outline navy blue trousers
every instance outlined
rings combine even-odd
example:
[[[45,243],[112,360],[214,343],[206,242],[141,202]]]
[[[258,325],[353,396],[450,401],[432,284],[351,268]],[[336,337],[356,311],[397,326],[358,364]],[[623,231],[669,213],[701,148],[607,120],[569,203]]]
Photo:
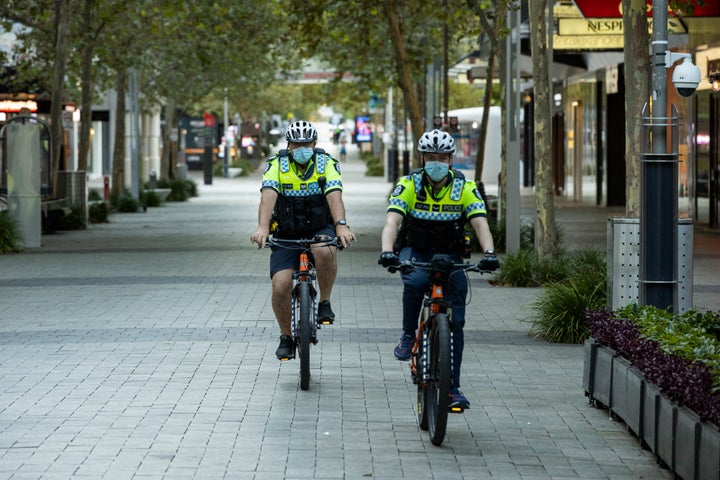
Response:
[[[463,271],[457,271],[450,276],[449,283],[449,298],[452,308],[453,338],[454,342],[453,357],[453,378],[452,387],[460,388],[460,374],[464,345],[464,332],[466,305],[466,299],[468,291],[467,277]],[[403,293],[403,331],[408,334],[416,336],[424,295],[428,288],[429,282],[429,271],[424,269],[417,269],[407,274],[401,274],[404,286]],[[408,260],[413,259],[420,262],[429,262],[433,253],[421,252],[410,247],[404,247],[399,254],[400,260]],[[462,259],[460,255],[452,255],[454,263],[461,263]],[[448,292],[444,292],[447,298]]]

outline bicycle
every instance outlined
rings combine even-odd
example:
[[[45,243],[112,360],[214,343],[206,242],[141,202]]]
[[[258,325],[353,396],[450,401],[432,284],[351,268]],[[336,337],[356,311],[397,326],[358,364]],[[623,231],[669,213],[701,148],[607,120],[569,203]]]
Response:
[[[317,322],[317,297],[318,291],[316,285],[317,277],[312,254],[312,247],[334,246],[339,249],[343,248],[337,237],[330,237],[323,235],[317,235],[312,238],[300,239],[280,239],[268,237],[267,247],[285,248],[299,250],[299,266],[293,272],[292,277],[294,281],[292,292],[292,313],[291,320],[292,336],[299,354],[300,362],[300,386],[302,390],[308,390],[310,374],[310,345],[318,343],[317,332],[321,324],[329,324],[330,322]],[[291,358],[283,358],[284,362]]]
[[[464,408],[450,406],[450,392],[453,368],[452,359],[453,348],[452,307],[445,294],[450,276],[462,272],[490,273],[493,271],[482,269],[482,262],[474,263],[454,263],[450,255],[435,254],[428,263],[411,260],[403,261],[399,265],[387,267],[390,273],[400,272],[407,273],[415,269],[426,269],[430,272],[428,287],[423,300],[423,305],[416,339],[413,349],[410,365],[413,383],[417,385],[417,407],[419,427],[423,430],[428,430],[431,442],[438,447],[444,439],[447,425],[448,413],[462,413]]]

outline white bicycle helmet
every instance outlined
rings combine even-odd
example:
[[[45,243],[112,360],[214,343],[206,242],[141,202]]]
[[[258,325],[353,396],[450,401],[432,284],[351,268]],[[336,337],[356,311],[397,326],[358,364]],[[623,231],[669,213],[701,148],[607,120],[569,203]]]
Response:
[[[450,154],[454,153],[456,149],[454,140],[451,135],[443,131],[435,129],[431,131],[424,133],[418,141],[418,151],[421,152]]]
[[[285,133],[285,137],[287,141],[295,143],[304,143],[316,141],[318,137],[318,133],[315,127],[309,122],[300,120],[292,122],[288,127]]]

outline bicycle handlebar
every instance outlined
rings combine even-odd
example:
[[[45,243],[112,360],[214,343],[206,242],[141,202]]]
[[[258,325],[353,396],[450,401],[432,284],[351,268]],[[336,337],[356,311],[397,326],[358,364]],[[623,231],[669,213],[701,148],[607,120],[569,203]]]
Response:
[[[411,260],[404,260],[406,261],[401,261],[399,266],[388,266],[387,269],[389,273],[395,273],[399,271],[404,274],[408,273],[418,268],[423,269],[429,269],[433,268],[432,262],[419,262]],[[495,272],[494,271],[481,268],[483,262],[478,262],[476,263],[459,263],[447,264],[448,269],[454,272],[456,271],[460,271],[469,272],[467,271],[477,272],[482,274]]]
[[[275,246],[276,247],[301,250],[308,249],[313,245],[321,244],[318,246],[333,246],[341,250],[344,248],[340,242],[338,237],[332,237],[325,235],[316,235],[311,238],[293,239],[281,239],[270,236],[267,240],[266,248]]]

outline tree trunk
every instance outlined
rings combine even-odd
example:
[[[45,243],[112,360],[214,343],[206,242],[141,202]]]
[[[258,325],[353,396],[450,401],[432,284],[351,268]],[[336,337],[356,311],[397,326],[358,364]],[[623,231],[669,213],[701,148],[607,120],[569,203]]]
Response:
[[[55,0],[55,55],[52,85],[51,116],[51,125],[54,153],[52,178],[53,192],[57,192],[58,173],[64,145],[64,129],[62,123],[62,113],[64,93],[64,80],[66,67],[68,34],[68,26],[70,15],[70,7],[69,0]]]
[[[81,115],[77,171],[86,171],[90,148],[90,135],[92,115],[93,95],[92,60],[94,48],[93,49],[94,42],[92,33],[93,15],[93,0],[85,0],[82,19],[82,36],[81,59],[82,64],[81,69]]]
[[[478,147],[476,155],[476,162],[474,179],[479,186],[482,182],[482,174],[484,166],[485,147],[490,109],[492,101],[494,70],[497,52],[495,47],[491,46],[488,60],[486,78],[486,83],[483,101],[483,110],[479,132]]]
[[[112,196],[120,196],[125,189],[124,178],[126,130],[126,95],[128,83],[127,69],[123,68],[117,72],[116,89],[116,122],[113,157],[112,178]]]
[[[482,28],[490,44],[490,48],[486,75],[485,92],[483,100],[483,113],[480,126],[478,148],[476,155],[475,182],[481,185],[482,181],[482,173],[484,166],[485,147],[490,109],[492,102],[493,83],[495,66],[500,48],[499,42],[500,26],[499,18],[504,18],[506,8],[505,0],[492,0],[492,11],[494,14],[492,25],[486,13],[486,9],[482,8],[477,0],[467,0],[468,4],[478,16]]]
[[[384,6],[393,47],[395,54],[399,88],[403,91],[405,102],[409,112],[414,141],[416,141],[422,136],[424,127],[418,100],[411,77],[411,70],[406,48],[404,35],[397,11],[397,5],[395,0],[387,0]],[[418,156],[414,154],[413,159],[413,167],[416,168],[420,167]]]
[[[499,223],[507,218],[507,184],[506,180],[507,176],[507,139],[506,135],[507,107],[506,82],[508,82],[507,73],[507,49],[503,47],[498,49],[498,65],[500,86],[501,124],[501,176],[499,184],[499,195],[498,202],[499,202],[497,215]]]
[[[545,8],[546,1],[542,0],[530,0],[529,5],[530,40],[533,65],[533,78],[535,107],[534,114],[535,135],[534,136],[536,186],[535,184],[536,206],[535,235],[535,247],[539,257],[547,259],[554,258],[557,253],[557,234],[554,213],[554,196],[552,181],[552,168],[550,122],[550,86],[548,77],[547,36]]]
[[[626,216],[640,218],[640,184],[641,170],[640,166],[641,154],[640,149],[643,130],[641,123],[642,110],[649,98],[650,73],[649,54],[649,39],[645,0],[622,0],[624,43],[624,62],[625,66],[624,77],[626,91],[625,96],[626,123],[625,127],[626,193]]]

